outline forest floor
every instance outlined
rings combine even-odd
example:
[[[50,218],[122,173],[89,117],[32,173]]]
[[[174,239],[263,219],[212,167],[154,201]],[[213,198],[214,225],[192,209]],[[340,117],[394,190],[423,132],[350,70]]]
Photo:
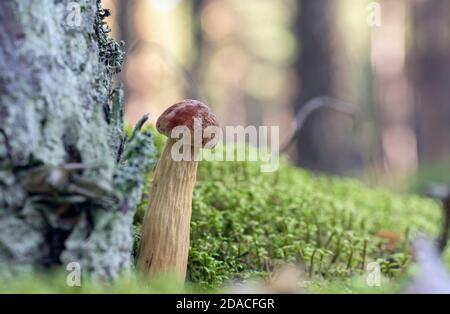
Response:
[[[295,168],[283,161],[278,172],[261,174],[258,162],[201,162],[194,196],[187,284],[183,290],[164,277],[149,284],[141,282],[132,274],[127,275],[113,284],[103,284],[85,281],[81,287],[68,287],[65,283],[65,273],[39,277],[26,277],[6,286],[0,284],[0,292],[51,292],[74,293],[109,292],[134,293],[197,292],[223,292],[246,286],[248,282],[258,283],[270,282],[273,273],[285,265],[297,265],[302,291],[317,293],[374,293],[401,292],[415,270],[410,244],[411,240],[418,232],[432,236],[437,235],[440,230],[441,208],[436,201],[412,195],[397,195],[380,188],[369,187],[355,180],[313,175],[306,171]],[[139,244],[140,224],[145,210],[152,178],[149,173],[142,203],[137,210],[135,222],[136,248]],[[381,287],[369,287],[366,282],[368,264],[375,262],[379,265],[382,275]],[[156,146],[161,149],[164,140],[156,135]],[[447,249],[446,260],[450,261]]]

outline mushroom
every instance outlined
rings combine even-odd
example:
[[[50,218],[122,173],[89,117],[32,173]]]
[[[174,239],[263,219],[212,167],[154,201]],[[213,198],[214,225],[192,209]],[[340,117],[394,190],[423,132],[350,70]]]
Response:
[[[180,281],[184,282],[186,274],[189,246],[190,226],[193,190],[195,185],[198,162],[197,155],[201,147],[205,147],[206,141],[203,135],[206,127],[218,127],[218,122],[216,117],[205,104],[195,100],[185,100],[170,107],[158,118],[156,126],[158,131],[168,137],[166,145],[162,153],[155,170],[149,205],[144,218],[141,237],[141,243],[137,266],[140,271],[150,277],[160,273],[174,273]],[[178,151],[174,145],[178,142],[171,135],[175,127],[183,127],[190,132],[190,138],[195,138],[198,128],[201,132],[202,139],[194,139],[187,143],[190,150],[190,159],[179,160],[172,155],[172,150]]]

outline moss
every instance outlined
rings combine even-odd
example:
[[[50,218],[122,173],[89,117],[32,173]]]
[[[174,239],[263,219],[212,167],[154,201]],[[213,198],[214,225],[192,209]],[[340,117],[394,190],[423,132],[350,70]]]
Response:
[[[283,163],[278,174],[260,174],[258,165],[253,163],[217,163],[202,163],[199,172],[199,180],[194,198],[189,269],[190,280],[211,286],[215,286],[227,280],[265,274],[271,271],[279,264],[295,262],[303,265],[304,273],[313,280],[333,281],[366,273],[363,267],[373,260],[379,262],[386,277],[394,278],[406,270],[411,261],[409,250],[409,236],[417,231],[435,235],[439,228],[439,205],[433,201],[412,196],[399,196],[380,189],[369,188],[358,182],[347,179],[317,177]],[[382,234],[392,234],[397,240],[393,245]]]
[[[135,275],[131,273],[123,273],[113,284],[81,277],[81,286],[67,286],[66,281],[67,273],[60,271],[56,271],[52,273],[38,274],[22,274],[17,276],[12,280],[5,282],[0,281],[0,293],[32,293],[36,294],[49,293],[71,294],[102,293],[131,293],[135,294],[150,293],[197,293],[202,290],[193,286],[188,286],[183,289],[178,286],[173,278],[169,277],[160,278],[155,280],[150,284],[137,279]]]
[[[350,278],[366,274],[365,266],[372,261],[378,262],[385,277],[395,283],[395,279],[405,275],[412,261],[409,244],[410,237],[417,232],[435,235],[440,231],[440,204],[432,200],[413,196],[396,195],[382,189],[370,187],[350,179],[317,176],[283,162],[278,173],[260,173],[259,164],[254,162],[200,162],[198,180],[194,195],[188,275],[188,281],[210,288],[217,288],[231,280],[240,281],[255,277],[265,277],[279,265],[286,263],[296,263],[302,266],[307,281],[313,282],[317,290],[336,290],[335,282],[348,287]],[[148,204],[145,199],[139,207],[135,221],[136,231],[140,226],[140,221]],[[144,194],[149,194],[151,175],[149,175]]]

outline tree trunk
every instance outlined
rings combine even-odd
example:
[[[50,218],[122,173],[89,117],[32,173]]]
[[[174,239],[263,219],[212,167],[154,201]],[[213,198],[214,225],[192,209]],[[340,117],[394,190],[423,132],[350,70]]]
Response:
[[[192,65],[189,77],[190,81],[189,85],[186,90],[186,94],[188,98],[197,99],[203,98],[202,92],[199,86],[202,80],[202,76],[205,70],[202,66],[205,62],[205,52],[207,48],[202,28],[201,21],[201,17],[202,11],[205,5],[205,0],[193,0],[192,3],[193,36],[194,40],[194,45],[197,50],[196,57]]]
[[[372,28],[372,46],[371,56],[374,69],[374,90],[376,96],[378,123],[381,127],[381,133],[384,168],[386,173],[393,178],[404,178],[410,176],[417,169],[417,141],[413,121],[414,113],[411,96],[410,83],[407,76],[405,60],[407,31],[406,20],[408,9],[408,2],[395,0],[384,0],[380,3],[383,10],[381,26]]]
[[[132,233],[132,221],[135,207],[140,198],[144,172],[152,161],[152,142],[149,134],[136,131],[130,140],[123,132],[122,109],[122,91],[113,89],[113,77],[120,70],[123,54],[119,44],[107,37],[108,29],[102,19],[110,13],[102,9],[97,0],[83,0],[76,3],[66,0],[1,0],[0,5],[0,269],[16,270],[47,268],[74,262],[79,263],[82,273],[100,278],[113,279],[123,270],[131,267]]]
[[[450,27],[448,22],[450,11],[450,2],[445,0],[433,0],[431,1],[413,1],[413,36],[412,63],[413,71],[412,76],[416,115],[419,158],[421,162],[434,162],[447,157],[450,152],[450,126],[448,122],[450,118],[450,90],[449,86],[450,76],[450,55],[448,51],[450,44],[449,37]]]
[[[129,0],[125,1],[116,1],[117,11],[117,23],[119,31],[120,40],[125,44],[123,48],[127,55],[131,52],[133,46],[136,40],[134,34],[136,34],[134,23],[133,24],[136,4],[136,0]],[[122,73],[121,84],[122,88],[124,91],[124,101],[125,105],[127,104],[129,91],[126,76]],[[126,73],[126,62],[124,65],[124,73]]]
[[[296,112],[310,100],[320,96],[334,96],[334,89],[333,78],[335,67],[333,63],[334,48],[333,39],[335,20],[334,14],[335,8],[335,1],[321,0],[301,0],[299,4],[299,11],[295,30],[299,43],[299,56],[297,64],[297,70],[300,80],[299,96],[295,101],[294,108]],[[342,149],[342,139],[338,131],[341,127],[339,114],[324,109],[315,113],[306,121],[296,145],[296,161],[297,165],[313,170],[335,173],[342,172],[345,160]]]

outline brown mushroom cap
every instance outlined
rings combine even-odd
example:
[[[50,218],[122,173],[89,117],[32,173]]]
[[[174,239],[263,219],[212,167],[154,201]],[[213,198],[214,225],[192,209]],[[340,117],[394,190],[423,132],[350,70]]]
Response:
[[[201,102],[196,100],[184,100],[181,102],[173,105],[164,111],[158,119],[156,125],[157,130],[168,137],[170,137],[171,131],[178,126],[187,126],[193,133],[194,129],[194,118],[201,120],[202,126],[202,131],[209,126],[214,126],[218,127],[219,125],[217,118],[211,111],[210,108]],[[205,139],[203,139],[203,146],[205,143]]]

